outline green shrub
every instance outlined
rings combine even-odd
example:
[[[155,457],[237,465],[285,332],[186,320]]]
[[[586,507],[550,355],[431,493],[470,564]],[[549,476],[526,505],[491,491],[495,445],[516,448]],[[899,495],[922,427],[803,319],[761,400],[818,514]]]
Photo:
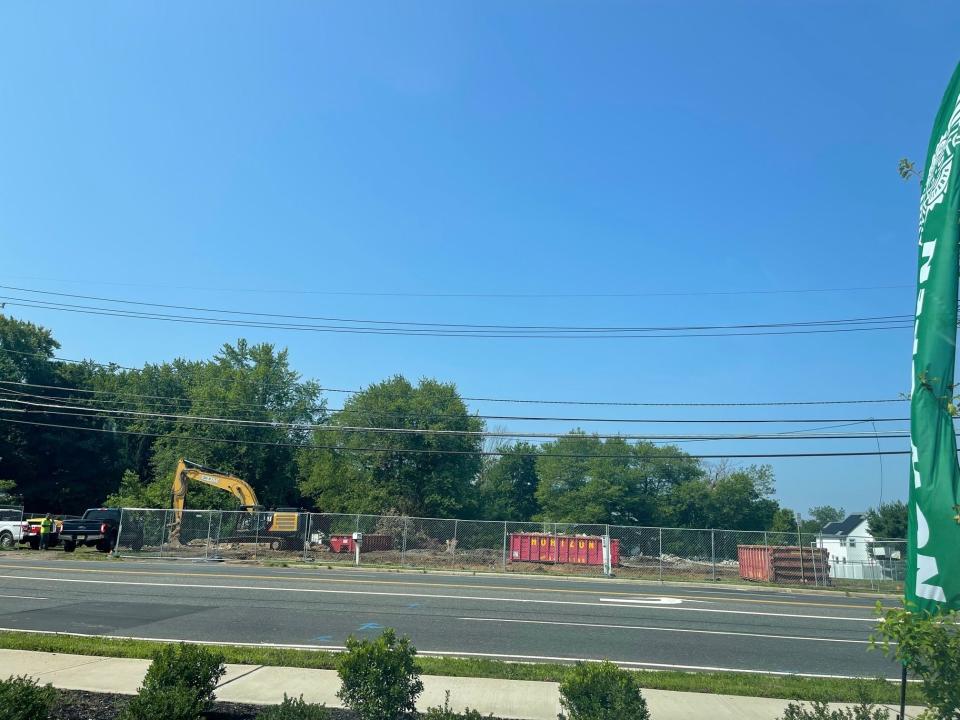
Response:
[[[118,720],[197,720],[202,717],[204,710],[195,693],[191,689],[182,687],[169,687],[149,690],[142,689],[137,696],[133,698],[121,712]]]
[[[825,702],[814,702],[808,707],[790,703],[784,713],[782,720],[889,720],[890,714],[886,707],[879,707],[866,703],[862,703],[852,708],[837,709],[831,710]]]
[[[568,720],[649,720],[649,713],[635,674],[620,668],[609,662],[605,661],[601,663],[578,663],[560,685],[561,704],[568,715],[562,716]]]
[[[406,720],[416,717],[415,703],[423,688],[415,662],[416,650],[405,637],[398,639],[393,629],[387,629],[376,640],[358,640],[352,637],[347,640],[347,651],[337,658],[337,670],[342,683],[338,696],[346,706],[358,714],[361,720]]]
[[[463,713],[457,713],[449,705],[450,694],[447,690],[444,705],[442,706],[428,708],[421,716],[422,720],[484,720],[483,716],[478,711],[467,708]],[[493,718],[490,714],[489,718]]]
[[[0,720],[35,720],[47,718],[56,700],[56,692],[51,685],[41,686],[33,679],[27,676],[17,677],[12,676],[8,679],[0,681]]]
[[[167,645],[154,653],[152,662],[144,679],[140,694],[145,695],[167,690],[181,690],[193,698],[200,712],[205,712],[211,709],[215,698],[215,688],[225,672],[223,655],[200,646],[181,643],[177,645]],[[163,698],[163,702],[174,702],[171,696]]]
[[[889,610],[884,615],[878,601],[877,612],[883,616],[877,627],[878,636],[871,640],[888,656],[894,657],[907,666],[911,673],[922,681],[922,693],[928,709],[922,717],[939,719],[960,717],[960,611],[946,611],[932,615],[912,612],[902,609]]]
[[[321,705],[306,703],[301,696],[297,699],[288,697],[285,693],[283,702],[279,705],[267,708],[257,716],[257,720],[328,720],[329,716],[325,707]]]

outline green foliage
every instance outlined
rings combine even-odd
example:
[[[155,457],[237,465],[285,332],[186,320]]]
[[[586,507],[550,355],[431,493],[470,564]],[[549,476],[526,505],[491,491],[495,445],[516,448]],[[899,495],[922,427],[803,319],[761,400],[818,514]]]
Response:
[[[358,714],[361,720],[403,720],[416,718],[415,701],[424,689],[415,660],[416,651],[407,638],[397,638],[394,629],[387,629],[375,640],[358,640],[352,637],[347,639],[347,650],[337,659],[337,668],[342,684],[338,696],[346,706]]]
[[[732,470],[722,468],[709,478],[694,479],[677,486],[664,500],[663,520],[671,525],[679,527],[717,528],[741,530],[765,530],[772,524],[778,509],[778,503],[770,497],[773,492],[773,474],[770,466],[751,466]]]
[[[888,657],[893,657],[905,664],[911,673],[922,681],[922,692],[928,709],[923,717],[933,720],[952,720],[960,718],[960,612],[953,610],[932,615],[924,613],[914,613],[905,609],[891,609],[882,614],[873,641]],[[883,612],[878,601],[878,614]]]
[[[0,504],[13,505],[17,505],[22,503],[22,496],[16,493],[16,483],[12,480],[0,480]]]
[[[536,519],[559,522],[633,524],[648,525],[657,517],[658,503],[662,496],[682,484],[698,479],[703,472],[698,462],[676,448],[656,446],[650,443],[631,444],[619,438],[605,440],[577,431],[544,446],[536,461],[539,482],[535,496],[542,509]],[[677,457],[662,458],[671,453]]]
[[[342,410],[331,417],[332,430],[318,430],[315,434],[316,445],[342,447],[346,450],[313,449],[304,451],[301,457],[300,491],[318,507],[331,512],[396,513],[432,517],[467,517],[475,511],[474,481],[481,468],[481,440],[480,436],[405,433],[397,434],[370,432],[335,432],[337,426],[385,427],[480,432],[483,428],[483,421],[470,415],[454,385],[423,378],[416,387],[400,375],[351,396]],[[350,449],[379,448],[384,452],[355,452]],[[421,450],[442,450],[448,453],[420,453]]]
[[[12,676],[6,680],[0,680],[0,720],[42,720],[48,717],[56,700],[56,692],[51,685],[40,686],[37,681],[27,676],[17,677]]]
[[[202,704],[190,689],[182,687],[170,687],[151,690],[143,690],[126,705],[119,715],[119,720],[199,720],[202,716],[204,711]]]
[[[612,663],[605,661],[601,663],[578,663],[560,685],[561,704],[566,712],[565,720],[649,720],[649,712],[635,673],[621,669]]]
[[[906,539],[907,534],[908,512],[907,507],[903,502],[897,501],[890,503],[885,503],[876,508],[870,509],[867,513],[867,520],[870,533],[875,539]]]
[[[536,492],[539,480],[537,472],[537,447],[526,442],[518,441],[513,444],[497,448],[503,454],[485,465],[478,486],[481,518],[491,520],[528,521],[537,514],[540,508],[536,498]]]
[[[225,672],[224,659],[221,654],[200,646],[181,643],[176,645],[166,645],[154,653],[152,662],[146,674],[140,692],[142,696],[156,695],[163,702],[176,704],[180,702],[171,693],[168,698],[166,691],[181,691],[189,697],[201,713],[212,708],[216,686]]]
[[[447,690],[445,698],[444,705],[430,708],[420,715],[421,720],[485,720],[480,712],[467,707],[463,713],[456,713],[450,706],[450,692]],[[492,718],[492,714],[488,717]]]
[[[267,708],[258,714],[257,720],[328,720],[329,714],[324,706],[305,702],[302,697],[292,698],[284,694],[284,699],[281,704]]]
[[[866,703],[861,703],[852,708],[830,709],[826,703],[820,702],[814,702],[808,707],[794,703],[790,703],[784,713],[782,720],[888,720],[890,716],[889,710],[884,707],[879,707]]]

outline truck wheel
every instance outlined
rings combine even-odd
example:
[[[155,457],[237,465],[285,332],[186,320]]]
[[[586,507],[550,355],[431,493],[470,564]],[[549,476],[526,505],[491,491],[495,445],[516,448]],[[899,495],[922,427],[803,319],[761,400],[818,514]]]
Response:
[[[28,542],[29,545],[32,550],[39,550],[39,539],[37,538],[31,538]]]
[[[76,543],[73,541],[66,541],[66,539],[63,543],[64,552],[71,553],[75,551],[76,547]]]
[[[12,533],[8,531],[0,532],[0,548],[5,549],[9,549],[13,548],[14,544],[14,539]]]

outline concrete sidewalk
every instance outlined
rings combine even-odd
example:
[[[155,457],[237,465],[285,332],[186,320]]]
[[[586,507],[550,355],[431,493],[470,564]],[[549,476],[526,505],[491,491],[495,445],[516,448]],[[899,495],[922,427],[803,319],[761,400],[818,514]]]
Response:
[[[446,691],[450,692],[450,703],[457,711],[469,707],[498,717],[522,720],[555,720],[561,710],[557,683],[432,676],[422,676],[425,689],[418,702],[419,709],[443,704]],[[146,660],[82,656],[0,649],[0,679],[12,675],[27,675],[57,688],[121,694],[135,694],[150,663]],[[333,707],[343,707],[336,695],[341,684],[335,671],[326,670],[227,664],[227,671],[216,693],[219,700],[264,705],[281,703],[284,694]],[[784,700],[652,690],[644,690],[653,720],[774,720],[781,715],[788,701]]]

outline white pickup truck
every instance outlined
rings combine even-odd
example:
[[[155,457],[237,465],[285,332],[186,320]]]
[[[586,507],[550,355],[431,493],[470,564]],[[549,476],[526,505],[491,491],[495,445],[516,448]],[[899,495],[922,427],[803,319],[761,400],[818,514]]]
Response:
[[[0,507],[0,549],[11,549],[20,541],[22,533],[22,520],[23,514],[21,508],[6,508]]]

